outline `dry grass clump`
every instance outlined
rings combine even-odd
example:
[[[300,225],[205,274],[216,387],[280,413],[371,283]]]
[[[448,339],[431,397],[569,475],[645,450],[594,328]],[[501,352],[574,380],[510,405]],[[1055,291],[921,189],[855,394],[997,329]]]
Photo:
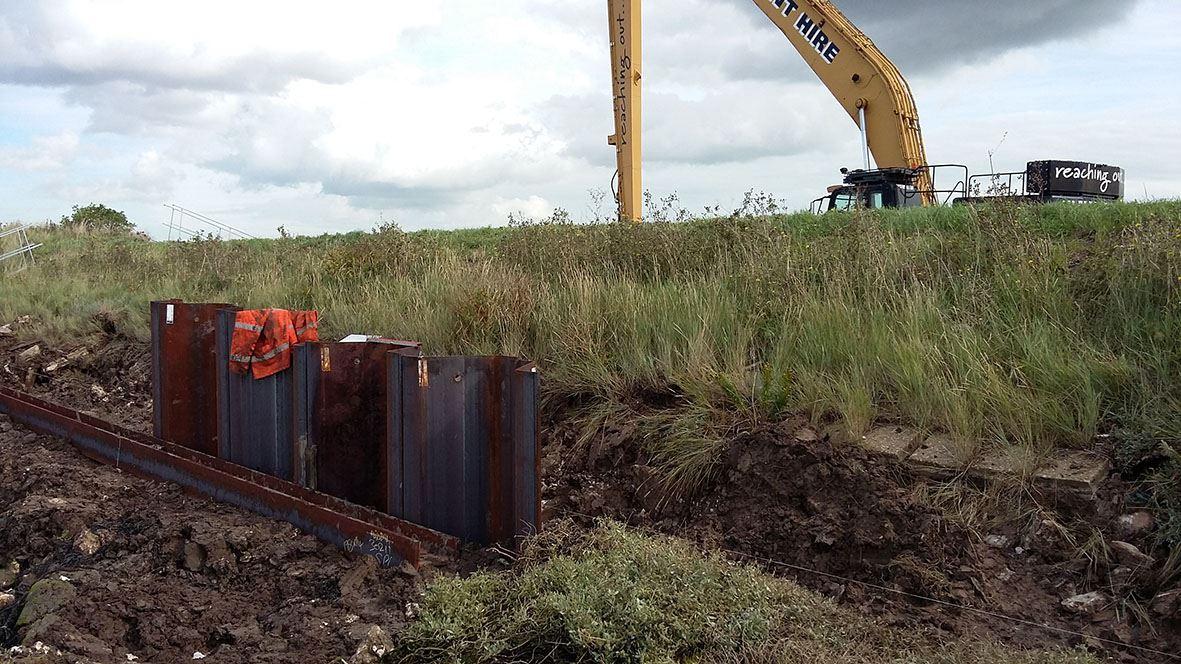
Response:
[[[444,577],[427,588],[415,621],[399,634],[397,648],[386,661],[490,663],[497,662],[736,662],[857,664],[872,662],[897,662],[962,664],[1019,662],[1086,663],[1097,661],[1080,652],[1018,652],[989,643],[965,642],[938,645],[917,632],[892,630],[786,581],[768,576],[754,568],[701,552],[679,539],[643,536],[615,524],[605,523],[586,534],[558,523],[530,545],[513,572],[482,572],[466,578]]]

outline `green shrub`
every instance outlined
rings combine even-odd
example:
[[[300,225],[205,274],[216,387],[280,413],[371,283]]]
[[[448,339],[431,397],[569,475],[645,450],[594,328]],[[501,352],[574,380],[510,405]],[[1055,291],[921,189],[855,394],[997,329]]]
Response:
[[[61,217],[60,223],[63,227],[88,231],[113,232],[129,232],[134,230],[135,226],[124,213],[101,204],[92,204],[83,207],[73,206],[71,215]]]

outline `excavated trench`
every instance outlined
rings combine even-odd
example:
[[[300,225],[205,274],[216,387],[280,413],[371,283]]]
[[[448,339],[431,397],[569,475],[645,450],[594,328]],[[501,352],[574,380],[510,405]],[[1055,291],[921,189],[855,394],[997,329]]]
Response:
[[[919,627],[948,636],[988,637],[1022,647],[1086,645],[1126,661],[1159,661],[1159,657],[1095,639],[1170,651],[1181,649],[1178,602],[1152,602],[1168,589],[1154,586],[1159,563],[1130,570],[1128,557],[1097,560],[1083,556],[1055,524],[1090,524],[1110,540],[1125,539],[1147,551],[1147,533],[1121,531],[1125,486],[1113,478],[1093,497],[1038,495],[1045,517],[983,533],[971,532],[919,497],[922,479],[898,461],[851,446],[833,444],[802,421],[778,423],[731,440],[715,480],[694,500],[674,500],[662,492],[633,432],[605,430],[593,457],[577,444],[575,426],[563,412],[545,413],[544,499],[547,518],[569,518],[586,525],[603,516],[728,551],[896,625]],[[129,653],[145,661],[192,661],[194,653],[217,654],[217,661],[324,661],[351,656],[376,626],[397,631],[423,582],[316,541],[288,525],[184,494],[175,487],[131,478],[86,460],[66,444],[0,420],[0,564],[19,563],[8,592],[15,600],[0,612],[0,640],[7,646],[40,642],[62,650],[69,661],[126,661]],[[135,429],[150,430],[151,396],[147,347],[112,334],[90,343],[84,353],[42,346],[33,354],[27,345],[0,338],[0,382]],[[931,599],[1091,635],[1076,637],[1017,624],[989,614],[950,608]],[[1073,611],[1061,606],[1064,600],[1097,589],[1111,600]],[[451,570],[503,564],[492,552],[471,552]],[[1140,598],[1145,610],[1132,612],[1127,598]],[[824,576],[775,563],[824,572]]]

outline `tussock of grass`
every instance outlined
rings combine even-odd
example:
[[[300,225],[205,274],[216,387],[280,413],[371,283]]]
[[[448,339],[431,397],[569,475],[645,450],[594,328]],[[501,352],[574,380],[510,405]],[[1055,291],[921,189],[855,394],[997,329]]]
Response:
[[[1019,653],[986,643],[956,643],[939,647],[913,632],[902,633],[882,626],[784,580],[771,578],[751,567],[701,553],[682,541],[644,536],[612,524],[604,524],[586,535],[560,526],[531,544],[515,572],[479,573],[468,578],[446,577],[432,583],[423,598],[417,619],[399,635],[397,649],[387,660],[399,662],[756,662],[779,663],[810,662],[859,663],[884,661],[952,664],[1014,662],[1094,662],[1088,655],[1063,652]]]

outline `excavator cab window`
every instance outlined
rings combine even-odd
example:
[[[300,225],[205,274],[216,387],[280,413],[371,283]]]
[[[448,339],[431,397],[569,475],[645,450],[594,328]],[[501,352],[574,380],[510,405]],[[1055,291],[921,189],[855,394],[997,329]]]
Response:
[[[843,188],[833,193],[830,200],[829,210],[848,211],[853,209],[856,205],[856,196],[853,190],[847,188]]]
[[[848,211],[859,208],[864,209],[877,209],[922,206],[922,198],[914,187],[885,181],[868,183],[842,186],[834,189],[829,195],[826,211]]]

